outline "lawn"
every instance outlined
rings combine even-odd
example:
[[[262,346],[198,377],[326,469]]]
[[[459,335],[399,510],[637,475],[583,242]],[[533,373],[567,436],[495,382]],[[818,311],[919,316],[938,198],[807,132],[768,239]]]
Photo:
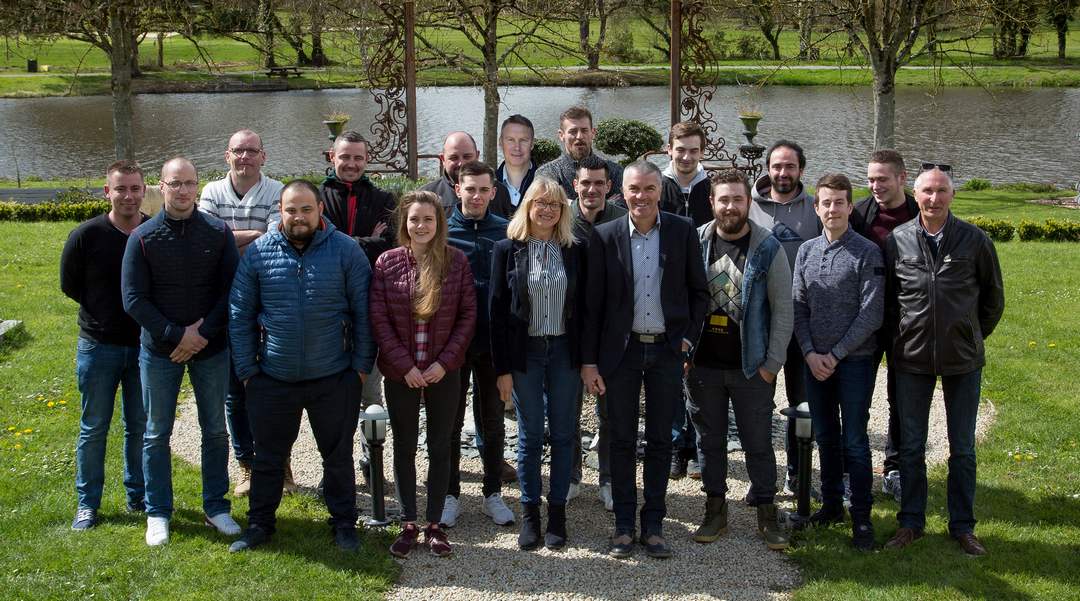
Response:
[[[143,521],[122,511],[119,417],[110,435],[102,527],[86,533],[73,533],[68,528],[74,509],[73,462],[79,410],[73,363],[77,307],[58,291],[58,256],[72,223],[0,223],[0,318],[24,319],[26,334],[0,348],[0,537],[0,589],[5,599],[59,599],[382,598],[399,573],[385,550],[390,536],[366,532],[360,554],[347,555],[332,548],[320,501],[301,494],[284,499],[279,535],[269,548],[237,557],[226,553],[226,540],[200,525],[198,470],[175,459],[177,515],[172,542],[163,549],[149,550],[143,542]],[[1015,242],[997,244],[1005,281],[1008,308],[1000,325],[989,341],[983,393],[997,407],[997,421],[979,447],[978,531],[991,555],[978,559],[965,558],[945,533],[945,468],[931,469],[928,536],[906,551],[860,555],[848,547],[848,531],[840,527],[804,535],[791,553],[806,581],[794,594],[796,600],[1076,599],[1080,583],[1080,320],[1075,317],[1080,291],[1073,267],[1080,263],[1080,244]],[[961,193],[953,206],[958,214],[1010,219],[1080,218],[1076,210],[1030,204],[1031,193],[994,190]],[[880,543],[894,530],[895,502],[879,500],[873,514]],[[243,518],[247,501],[234,503],[233,516]]]
[[[74,478],[74,444],[78,429],[79,401],[74,375],[77,306],[58,291],[58,264],[61,248],[73,223],[28,224],[0,223],[0,318],[24,320],[26,335],[0,348],[0,537],[5,543],[0,550],[0,588],[3,599],[341,599],[382,599],[399,572],[386,551],[391,539],[387,534],[364,533],[360,554],[341,553],[333,546],[321,501],[301,494],[285,498],[279,514],[279,533],[268,549],[239,556],[227,554],[227,539],[202,526],[198,469],[174,460],[176,507],[172,540],[164,549],[148,549],[143,540],[145,521],[122,510],[120,417],[115,419],[108,443],[107,483],[101,511],[103,525],[91,531],[77,534],[68,529],[75,509]],[[245,499],[233,504],[233,516],[242,519],[248,506]]]

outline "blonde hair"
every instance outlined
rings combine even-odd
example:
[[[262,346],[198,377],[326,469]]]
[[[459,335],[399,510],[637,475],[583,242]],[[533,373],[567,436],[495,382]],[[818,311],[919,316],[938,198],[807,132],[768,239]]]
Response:
[[[527,241],[531,233],[531,224],[529,213],[534,202],[542,199],[559,202],[562,207],[559,220],[555,227],[552,238],[561,246],[570,247],[576,240],[573,234],[571,208],[564,189],[552,179],[545,177],[536,177],[525,193],[507,228],[507,238],[518,241]]]
[[[429,191],[413,191],[403,195],[396,209],[396,220],[398,224],[397,236],[402,246],[412,249],[407,226],[409,209],[414,205],[427,204],[434,207],[436,219],[436,230],[426,252],[420,256],[414,255],[418,269],[418,276],[412,292],[412,305],[414,318],[428,320],[437,310],[441,301],[441,288],[449,267],[449,259],[447,251],[448,228],[443,207],[437,195]]]

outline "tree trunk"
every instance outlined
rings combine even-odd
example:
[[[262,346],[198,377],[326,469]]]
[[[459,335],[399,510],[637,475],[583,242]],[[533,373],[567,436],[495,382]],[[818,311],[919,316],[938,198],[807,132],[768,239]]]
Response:
[[[763,33],[770,44],[772,51],[774,60],[781,60],[781,55],[779,45],[779,33],[773,34],[771,30],[767,31],[763,28]]]
[[[812,2],[805,0],[799,3],[798,15],[799,19],[799,58],[804,60],[811,59],[812,40],[814,13]]]
[[[157,68],[162,69],[164,65],[164,46],[163,48],[164,37],[165,33],[161,32],[156,33],[156,47],[157,53],[156,64]]]
[[[588,69],[595,70],[599,68],[599,50],[598,46],[594,46],[590,43],[591,25],[590,19],[592,3],[592,0],[581,0],[578,7],[579,46],[586,59]]]
[[[137,56],[133,48],[134,38],[131,34],[134,27],[135,11],[129,0],[119,0],[108,4],[108,32],[111,45],[110,58],[114,145],[116,159],[134,159],[133,126],[133,108],[131,95],[132,59]]]
[[[128,19],[130,31],[130,50],[131,78],[138,78],[143,76],[139,62],[139,45],[138,32],[135,31],[135,22],[133,18]]]
[[[594,53],[589,57],[590,65],[590,69],[599,70],[599,63],[601,52],[605,46],[607,29],[607,21],[610,14],[605,11],[604,0],[597,0],[597,12],[599,19],[599,25],[597,41],[594,47]]]
[[[874,150],[895,148],[895,80],[896,68],[895,59],[877,60],[872,59],[874,98]]]
[[[324,14],[321,9],[317,8],[311,11],[311,17],[312,21],[311,26],[312,51],[310,57],[312,66],[319,67],[324,67],[329,64],[329,60],[325,53],[321,36],[323,28]]]
[[[484,93],[484,108],[483,161],[494,168],[497,164],[498,154],[498,119],[500,102],[497,45],[497,27],[498,9],[488,4],[487,10],[492,11],[485,15],[486,28],[483,52],[484,72],[485,77],[482,85]]]
[[[1054,19],[1054,23],[1057,34],[1058,46],[1058,55],[1059,61],[1064,62],[1066,58],[1066,47],[1068,28],[1068,15],[1055,15]]]
[[[262,0],[259,6],[260,14],[259,16],[260,26],[264,40],[264,48],[265,54],[264,67],[269,68],[277,66],[274,54],[274,20],[272,0]]]

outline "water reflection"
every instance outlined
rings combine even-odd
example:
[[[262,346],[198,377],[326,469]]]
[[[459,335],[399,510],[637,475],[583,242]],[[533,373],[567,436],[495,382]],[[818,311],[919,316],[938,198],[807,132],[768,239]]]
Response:
[[[1075,149],[1080,128],[1080,89],[1026,89],[1014,90],[948,89],[931,96],[925,89],[903,88],[897,93],[897,134],[899,150],[912,159],[930,159],[954,164],[961,178],[979,177],[997,181],[1047,181],[1072,186],[1078,175]],[[321,154],[327,142],[321,115],[337,109],[353,114],[352,127],[366,129],[377,111],[368,93],[359,89],[265,93],[141,95],[135,98],[137,159],[154,170],[166,157],[179,154],[191,157],[201,169],[225,169],[223,154],[229,132],[246,126],[263,134],[270,173],[290,174],[323,169]],[[111,108],[109,97],[0,99],[0,120],[5,142],[0,148],[0,176],[14,178],[17,165],[24,177],[97,176],[112,157]],[[765,114],[757,141],[767,144],[783,136],[800,142],[807,149],[808,165],[804,179],[813,180],[826,170],[839,170],[861,181],[872,142],[872,106],[869,88],[821,87],[768,87],[757,92],[753,101]],[[667,88],[655,87],[608,89],[511,87],[504,90],[501,117],[520,112],[534,121],[539,136],[555,139],[558,115],[571,104],[587,105],[599,120],[616,116],[643,120],[666,132]],[[482,143],[482,95],[477,88],[422,88],[418,92],[420,152],[437,153],[443,136],[452,129],[468,129]],[[711,106],[731,147],[742,141],[735,107],[746,103],[743,88],[728,86],[719,88]],[[435,169],[429,161],[422,169]]]

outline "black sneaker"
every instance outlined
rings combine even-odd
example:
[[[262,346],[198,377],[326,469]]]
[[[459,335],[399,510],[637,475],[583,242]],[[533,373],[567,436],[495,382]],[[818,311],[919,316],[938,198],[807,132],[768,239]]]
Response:
[[[71,529],[77,531],[83,531],[88,530],[96,526],[98,521],[97,510],[86,507],[79,507],[71,525]]]
[[[271,535],[264,529],[258,526],[249,526],[244,532],[241,538],[231,544],[229,548],[230,553],[240,552],[253,549],[269,541]]]
[[[355,527],[345,526],[334,528],[334,543],[341,549],[350,552],[355,551],[359,548],[360,542]]]
[[[126,506],[126,510],[130,513],[145,513],[146,509],[145,501],[142,499],[132,501],[132,500],[127,501]]]
[[[875,546],[875,540],[873,527],[871,522],[861,520],[853,524],[852,533],[852,543],[855,548],[864,552],[869,552],[874,550]]]
[[[824,505],[808,518],[808,524],[815,527],[828,526],[835,524],[843,523],[845,512],[842,505],[830,506]]]
[[[688,460],[681,457],[679,453],[677,452],[672,454],[669,474],[669,478],[674,480],[679,479],[686,475]]]

